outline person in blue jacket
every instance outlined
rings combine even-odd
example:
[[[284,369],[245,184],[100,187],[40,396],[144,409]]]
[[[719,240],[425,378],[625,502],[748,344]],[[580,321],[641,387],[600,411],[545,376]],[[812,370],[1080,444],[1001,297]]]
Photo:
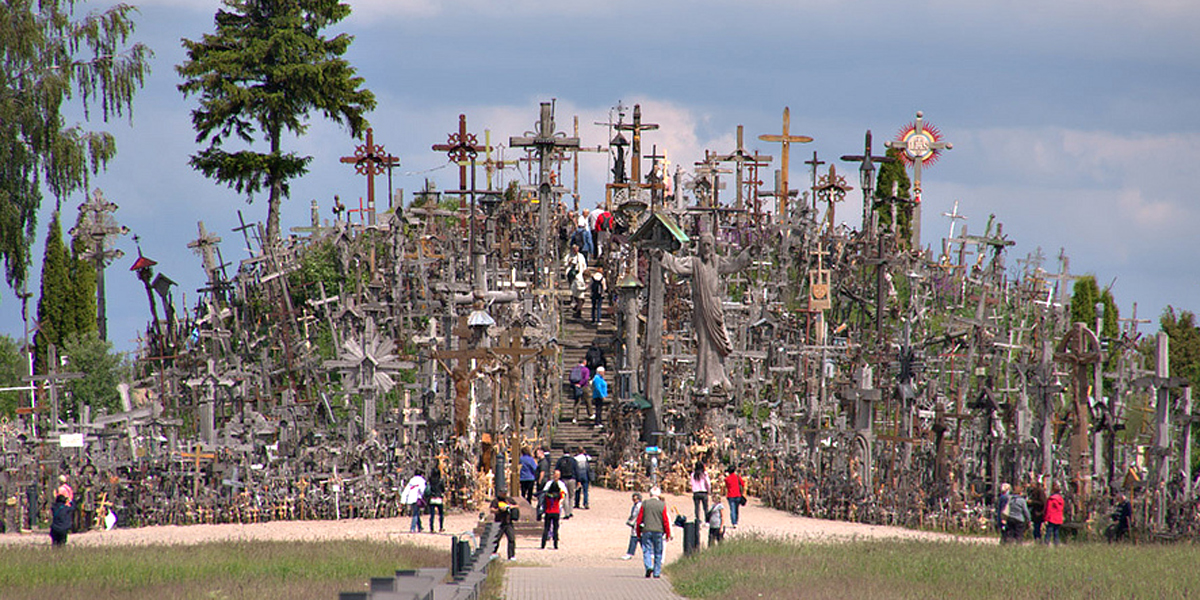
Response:
[[[521,452],[519,477],[521,494],[526,500],[532,504],[533,500],[534,489],[537,477],[536,473],[538,469],[537,461],[532,456],[528,448],[523,448]]]

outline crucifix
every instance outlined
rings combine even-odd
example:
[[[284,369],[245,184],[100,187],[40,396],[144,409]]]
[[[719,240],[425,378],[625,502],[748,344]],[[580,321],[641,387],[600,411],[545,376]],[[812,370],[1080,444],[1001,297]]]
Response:
[[[536,281],[543,282],[547,276],[546,261],[550,259],[548,246],[550,219],[550,205],[553,200],[552,196],[551,169],[554,155],[557,150],[573,150],[579,148],[579,138],[556,134],[552,103],[542,102],[540,106],[540,115],[536,132],[527,132],[527,136],[517,137],[510,137],[510,147],[519,148],[532,148],[537,152],[539,161],[538,214],[539,233],[538,238],[538,270]]]
[[[367,128],[365,144],[356,146],[354,155],[340,158],[340,162],[355,165],[356,173],[367,176],[368,226],[375,226],[375,190],[374,179],[376,175],[382,174],[385,168],[389,169],[399,164],[399,158],[384,152],[383,146],[374,143],[373,129]]]
[[[832,306],[830,294],[831,290],[830,271],[823,266],[823,257],[830,254],[822,245],[812,252],[817,256],[817,268],[809,270],[809,292],[808,311],[816,314],[816,323],[815,340],[817,346],[824,346],[826,342],[826,330],[824,318],[824,311],[829,310]]]
[[[790,107],[785,107],[783,113],[782,134],[763,134],[758,136],[760,140],[770,142],[781,143],[782,147],[781,156],[781,178],[780,185],[776,192],[777,205],[776,210],[776,218],[783,222],[787,222],[787,206],[789,198],[788,180],[790,149],[790,143],[807,143],[814,140],[808,136],[795,136],[790,134]]]
[[[1072,386],[1073,408],[1075,428],[1071,436],[1070,468],[1074,479],[1075,490],[1082,502],[1090,493],[1091,471],[1088,464],[1088,457],[1090,409],[1088,399],[1089,382],[1088,365],[1099,365],[1101,361],[1100,343],[1096,335],[1082,323],[1076,323],[1063,337],[1056,348],[1055,360],[1069,364],[1072,368]]]
[[[92,244],[83,251],[82,256],[93,263],[96,273],[97,329],[101,340],[107,340],[106,298],[104,269],[109,263],[124,256],[124,252],[118,249],[110,249],[111,241],[115,236],[128,234],[129,229],[116,223],[111,214],[117,209],[117,205],[105,199],[101,190],[97,187],[87,202],[78,206],[79,211],[85,215],[84,220],[69,232],[72,236],[91,240]]]
[[[917,111],[914,126],[902,134],[900,139],[886,142],[884,146],[904,151],[904,155],[913,165],[912,196],[914,203],[911,224],[913,249],[919,249],[921,236],[922,167],[925,162],[936,160],[937,153],[944,149],[952,149],[953,144],[941,140],[938,130],[932,127],[926,128],[923,119],[923,112]]]
[[[865,135],[865,142],[864,155],[843,155],[840,160],[860,163],[860,184],[862,188],[863,195],[862,222],[861,227],[863,231],[873,231],[873,196],[875,173],[874,162],[887,163],[896,162],[894,158],[886,156],[872,156],[872,133],[868,129]]]
[[[619,123],[616,127],[619,131],[632,131],[631,154],[631,181],[635,187],[641,185],[641,143],[643,131],[658,130],[659,124],[642,123],[642,117],[640,104],[635,104],[633,112],[633,123],[628,125]]]
[[[719,178],[721,174],[733,173],[730,169],[722,169],[717,166],[721,160],[717,155],[711,154],[706,150],[704,160],[696,162],[695,174],[700,177],[696,184],[696,190],[700,196],[701,205],[715,208],[720,206],[719,199],[719,190],[724,187]]]
[[[221,266],[217,257],[218,245],[221,241],[220,237],[207,231],[203,221],[198,221],[198,238],[186,244],[188,248],[192,249],[201,255],[203,266],[209,278],[209,290],[218,293],[224,289],[225,285],[220,274]]]
[[[744,178],[744,171],[748,163],[769,163],[774,157],[758,154],[757,151],[752,154],[745,150],[743,141],[744,127],[739,124],[736,131],[737,146],[732,153],[716,157],[717,162],[736,162],[735,173],[736,199],[735,208],[740,210],[745,208],[744,203],[743,187],[745,183]]]

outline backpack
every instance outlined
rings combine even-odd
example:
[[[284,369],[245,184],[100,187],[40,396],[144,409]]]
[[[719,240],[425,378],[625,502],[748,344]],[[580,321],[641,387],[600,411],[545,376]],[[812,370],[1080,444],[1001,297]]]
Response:
[[[510,522],[517,522],[520,518],[520,510],[518,506],[514,504],[509,506],[507,510],[508,510]]]
[[[582,383],[584,378],[583,373],[583,368],[581,365],[577,365],[570,370],[569,381],[572,384],[578,385]]]
[[[600,214],[596,221],[595,230],[600,231],[610,231],[613,223],[613,218],[610,212],[605,211]]]

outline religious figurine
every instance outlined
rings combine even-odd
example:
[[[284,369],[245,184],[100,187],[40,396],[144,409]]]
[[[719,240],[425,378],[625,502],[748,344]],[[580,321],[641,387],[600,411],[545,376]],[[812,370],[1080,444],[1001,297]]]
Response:
[[[733,350],[724,324],[723,297],[719,275],[737,272],[749,265],[752,247],[748,247],[732,260],[717,255],[715,241],[711,233],[705,232],[700,234],[698,255],[680,258],[665,252],[661,256],[663,268],[675,274],[691,277],[693,294],[693,325],[697,339],[696,368],[694,387],[697,395],[724,394],[731,386],[724,369],[724,360]]]

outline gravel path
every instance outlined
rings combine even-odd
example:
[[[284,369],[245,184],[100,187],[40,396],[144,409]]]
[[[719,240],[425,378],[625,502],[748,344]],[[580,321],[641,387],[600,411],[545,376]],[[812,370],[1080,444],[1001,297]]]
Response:
[[[407,542],[449,551],[449,535],[474,529],[479,514],[458,512],[446,516],[446,534],[408,533],[410,520],[406,518],[365,520],[275,522],[243,525],[164,526],[71,534],[69,544],[99,547],[144,544],[193,544],[225,540],[274,540],[289,541],[355,539]],[[517,564],[612,567],[628,564],[630,569],[639,570],[640,557],[628,563],[620,559],[628,542],[629,528],[624,524],[630,510],[630,493],[591,488],[591,510],[576,510],[573,518],[562,522],[560,550],[539,550],[540,538],[517,537]],[[727,538],[754,532],[803,541],[837,541],[890,538],[941,540],[963,539],[951,535],[807,518],[764,507],[755,499],[741,509],[740,528],[727,530]],[[28,534],[0,534],[0,545],[48,545],[49,537],[46,533]],[[679,496],[667,496],[668,503],[688,516],[692,514],[692,499]],[[682,535],[680,531],[667,546],[665,558],[669,561],[681,555]],[[701,537],[706,542],[708,533],[704,530]]]

